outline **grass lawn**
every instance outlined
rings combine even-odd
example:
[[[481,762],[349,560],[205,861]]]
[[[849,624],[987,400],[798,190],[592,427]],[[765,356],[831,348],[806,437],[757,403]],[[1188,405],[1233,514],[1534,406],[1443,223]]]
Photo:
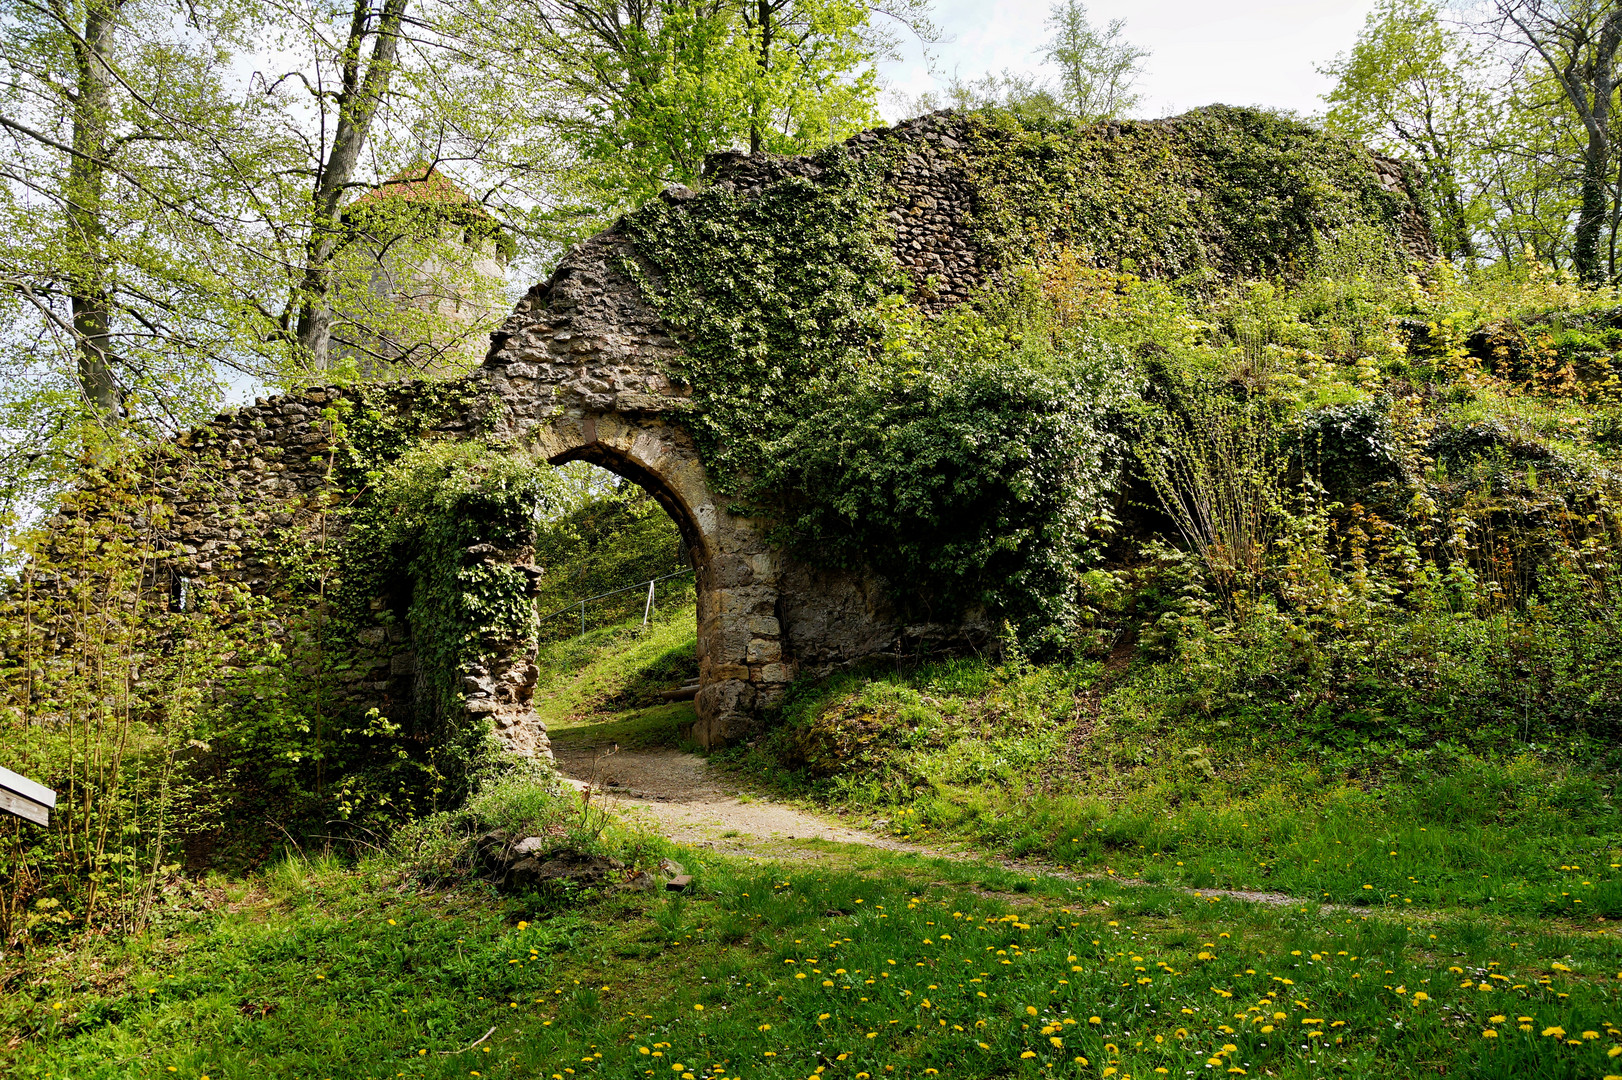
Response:
[[[0,1020],[5,1076],[174,1078],[601,1077],[879,1078],[892,1077],[1414,1076],[1418,1074],[1591,1078],[1622,1074],[1622,936],[1607,923],[1439,915],[1410,908],[1370,913],[1306,904],[1275,908],[1105,881],[1079,882],[820,843],[821,869],[676,853],[697,874],[693,894],[501,898],[477,885],[444,892],[415,887],[383,859],[356,867],[295,861],[248,881],[212,884],[192,914],[172,915],[153,936],[120,944],[90,940],[9,969]]]
[[[120,942],[83,937],[0,968],[0,1077],[395,1080],[406,1077],[832,1080],[944,1077],[1466,1077],[1622,1079],[1622,869],[1614,810],[1591,776],[1524,759],[1478,762],[1401,781],[1358,784],[1317,764],[1134,720],[1129,701],[1107,699],[1087,729],[1086,759],[1075,756],[1076,710],[1096,671],[1042,669],[1009,675],[979,664],[831,680],[758,747],[724,753],[718,762],[794,798],[862,810],[897,834],[958,839],[1086,871],[1084,880],[817,842],[793,844],[797,857],[767,863],[608,834],[610,847],[678,857],[696,877],[689,894],[500,894],[477,882],[431,889],[384,856],[358,864],[296,859],[245,880],[212,879],[177,896],[149,935]],[[668,611],[647,634],[617,627],[549,648],[538,704],[556,739],[673,746],[692,706],[659,703],[658,691],[690,676],[691,611]],[[1301,899],[1275,907],[1190,892],[1222,886],[1278,889]],[[806,735],[808,712],[837,720],[832,734]],[[817,755],[832,746],[849,768],[819,773]]]
[[[848,811],[899,837],[954,842],[1099,874],[1188,887],[1264,890],[1361,908],[1412,906],[1507,915],[1622,918],[1622,812],[1614,793],[1619,774],[1583,764],[1583,752],[1533,754],[1492,732],[1481,733],[1472,749],[1408,751],[1400,761],[1381,758],[1378,747],[1341,751],[1295,733],[1257,728],[1185,708],[1155,683],[1164,674],[1151,667],[1102,688],[1097,664],[1008,670],[966,659],[898,670],[892,664],[797,688],[779,725],[755,746],[720,751],[716,762],[780,795]]]

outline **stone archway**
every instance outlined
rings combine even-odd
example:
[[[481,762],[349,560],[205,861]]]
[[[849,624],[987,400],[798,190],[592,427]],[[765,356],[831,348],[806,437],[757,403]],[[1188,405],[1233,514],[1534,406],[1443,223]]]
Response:
[[[579,411],[568,414],[528,431],[526,442],[552,465],[583,459],[615,473],[646,489],[677,524],[693,556],[697,585],[697,646],[701,687],[695,702],[698,719],[692,737],[701,745],[713,748],[747,732],[759,707],[777,698],[794,676],[794,665],[785,657],[778,611],[781,558],[767,545],[756,522],[730,513],[715,497],[691,439],[657,413],[641,415]]]
[[[624,235],[612,229],[572,248],[549,280],[532,288],[492,338],[492,348],[475,378],[484,389],[483,402],[467,420],[500,443],[532,449],[553,463],[588,460],[636,482],[652,493],[683,531],[698,568],[698,631],[700,674],[694,741],[711,748],[752,732],[762,709],[778,699],[797,674],[820,674],[876,653],[919,654],[976,647],[990,638],[990,629],[974,616],[956,622],[910,621],[894,606],[890,589],[869,572],[815,567],[767,543],[763,523],[733,513],[718,494],[683,420],[691,407],[691,390],[665,375],[684,351],[627,271],[640,257]]]

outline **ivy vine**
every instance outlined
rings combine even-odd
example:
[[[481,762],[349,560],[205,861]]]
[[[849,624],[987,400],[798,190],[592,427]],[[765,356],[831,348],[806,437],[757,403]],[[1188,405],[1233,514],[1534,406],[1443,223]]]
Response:
[[[1080,252],[1095,264],[1200,288],[1217,279],[1290,274],[1315,263],[1322,239],[1350,226],[1372,229],[1395,249],[1403,203],[1383,189],[1365,149],[1292,120],[1255,110],[1212,107],[1165,122],[1031,126],[997,112],[962,116],[956,148],[898,143],[857,158],[838,146],[819,154],[809,175],[787,174],[747,197],[720,186],[683,199],[657,199],[626,219],[625,228],[648,266],[637,280],[686,347],[666,373],[694,388],[694,408],[685,414],[716,487],[734,496],[738,509],[770,519],[777,539],[817,563],[877,569],[901,596],[924,600],[936,611],[982,605],[1013,617],[1035,633],[1061,632],[1075,612],[1076,583],[1096,551],[1116,475],[1111,416],[1136,386],[1126,357],[1059,319],[1021,271],[1060,250]],[[910,306],[883,210],[899,201],[882,179],[911,151],[946,155],[973,187],[972,236],[989,283],[976,301],[928,320]]]

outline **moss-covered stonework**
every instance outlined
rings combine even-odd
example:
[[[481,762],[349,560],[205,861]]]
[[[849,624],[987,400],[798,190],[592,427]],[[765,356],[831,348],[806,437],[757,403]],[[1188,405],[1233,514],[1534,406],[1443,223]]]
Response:
[[[678,188],[567,254],[549,279],[531,289],[497,333],[483,367],[460,383],[412,383],[355,391],[329,387],[259,402],[178,439],[171,451],[203,465],[211,484],[162,487],[175,513],[153,532],[176,576],[233,579],[304,610],[335,600],[309,597],[307,567],[315,557],[340,567],[349,513],[369,497],[370,470],[423,440],[478,438],[557,462],[588,459],[647,487],[680,526],[697,566],[700,670],[696,740],[710,746],[743,736],[799,672],[821,672],[877,652],[923,652],[986,642],[991,621],[983,611],[914,621],[872,572],[832,569],[768,543],[769,520],[741,511],[751,472],[779,417],[791,415],[817,367],[845,363],[878,340],[873,305],[897,295],[932,313],[970,299],[1004,272],[1065,246],[1103,265],[1178,279],[1195,290],[1222,276],[1290,274],[1311,267],[1320,239],[1348,225],[1372,228],[1419,259],[1435,255],[1408,170],[1298,123],[1244,110],[1215,108],[1164,121],[1031,131],[991,117],[939,114],[869,133],[808,159],[729,158],[711,163],[712,186],[697,193]],[[342,687],[346,707],[400,714],[424,691],[420,655],[400,591],[348,597],[352,656]],[[524,641],[468,646],[461,659],[463,710],[517,754],[545,753],[546,736],[529,705],[534,676]],[[488,550],[469,545],[466,566],[528,567],[526,545],[512,538]]]

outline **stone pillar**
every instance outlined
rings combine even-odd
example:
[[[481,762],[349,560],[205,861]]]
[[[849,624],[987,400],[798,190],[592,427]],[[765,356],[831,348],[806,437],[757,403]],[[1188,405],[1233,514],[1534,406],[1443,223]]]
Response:
[[[553,759],[545,726],[533,709],[533,696],[539,675],[534,639],[514,641],[481,641],[474,647],[478,654],[464,658],[458,669],[462,691],[464,718],[470,724],[489,718],[492,734],[503,751],[520,757]],[[532,564],[532,548],[501,550],[489,544],[477,544],[467,550],[468,556],[488,565],[513,565],[524,571],[530,578],[532,592],[538,587],[543,571]]]
[[[715,526],[712,536],[715,546],[700,577],[699,614],[700,690],[694,702],[698,717],[693,730],[693,740],[708,748],[735,741],[753,732],[760,709],[779,698],[793,676],[793,665],[785,654],[777,615],[780,557],[767,546],[758,524],[713,507]]]
[[[492,733],[503,752],[522,757],[553,759],[548,736],[544,724],[533,710],[533,695],[538,675],[533,644],[514,645],[496,654],[465,663],[461,669],[467,722],[477,723],[488,717],[491,723]]]

